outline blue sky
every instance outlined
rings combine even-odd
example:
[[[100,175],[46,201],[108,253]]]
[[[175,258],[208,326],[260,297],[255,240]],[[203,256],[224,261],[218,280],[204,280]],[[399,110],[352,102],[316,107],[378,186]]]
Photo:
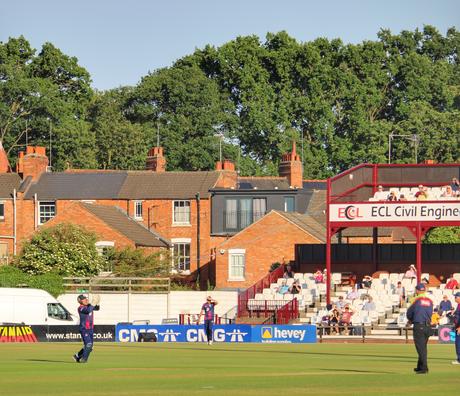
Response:
[[[123,85],[134,85],[150,71],[170,65],[177,59],[209,44],[218,46],[241,35],[257,35],[263,40],[267,32],[277,32],[283,29],[299,41],[308,41],[319,37],[340,38],[345,42],[357,43],[366,40],[375,40],[379,28],[388,28],[395,32],[420,28],[427,24],[435,26],[443,35],[451,26],[460,27],[460,2],[456,0],[379,0],[332,0],[328,1],[272,0],[165,0],[161,1],[133,0],[80,0],[76,1],[54,0],[4,0],[0,5],[0,41],[4,42],[10,37],[25,36],[37,50],[44,42],[50,41],[68,55],[76,56],[93,77],[93,87],[100,89],[108,89]]]

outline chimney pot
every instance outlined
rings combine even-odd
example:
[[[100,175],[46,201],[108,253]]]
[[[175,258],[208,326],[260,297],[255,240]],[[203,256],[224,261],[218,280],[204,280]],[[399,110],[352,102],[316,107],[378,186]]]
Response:
[[[303,169],[300,156],[296,152],[296,145],[294,140],[291,153],[287,153],[282,156],[282,160],[279,166],[279,176],[286,177],[291,188],[303,188]]]
[[[163,148],[161,147],[152,147],[148,152],[146,164],[146,169],[149,170],[156,172],[161,173],[166,171],[166,160],[164,156],[163,155]]]

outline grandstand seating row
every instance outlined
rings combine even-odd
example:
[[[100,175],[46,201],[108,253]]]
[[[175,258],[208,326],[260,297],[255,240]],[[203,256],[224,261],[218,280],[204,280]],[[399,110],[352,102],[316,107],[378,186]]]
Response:
[[[413,188],[405,187],[391,187],[387,189],[389,190],[379,191],[376,192],[373,197],[369,198],[369,201],[386,201],[391,192],[394,191],[398,199],[399,199],[402,194],[409,201],[416,201],[415,194],[419,191],[418,187],[411,187]],[[456,200],[460,199],[460,196],[443,196],[446,192],[445,187],[427,187],[426,191],[428,200]]]

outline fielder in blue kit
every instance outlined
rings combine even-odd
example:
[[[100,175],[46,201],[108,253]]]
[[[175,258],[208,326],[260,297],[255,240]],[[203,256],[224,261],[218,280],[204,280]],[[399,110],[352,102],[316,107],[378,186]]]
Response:
[[[431,318],[433,311],[433,302],[425,294],[426,288],[425,284],[421,283],[416,286],[416,293],[417,295],[413,302],[407,311],[407,318],[409,322],[413,324],[413,336],[414,342],[418,355],[417,367],[413,370],[418,374],[428,374],[427,355],[427,345],[429,337],[432,335],[431,322]]]
[[[457,360],[452,361],[452,364],[459,365],[460,365],[460,292],[455,293],[455,301],[457,304],[456,310],[455,310],[453,315],[454,321],[454,326],[453,330],[455,333],[455,346],[456,350]]]
[[[197,322],[198,325],[201,317],[204,315],[204,326],[207,338],[208,345],[212,345],[213,341],[212,329],[214,318],[214,307],[219,303],[215,300],[213,300],[211,296],[207,296],[207,302],[203,305],[199,316]]]
[[[94,319],[93,312],[100,309],[99,305],[92,306],[85,295],[79,295],[77,299],[80,304],[78,310],[80,321],[79,329],[83,342],[83,348],[77,353],[72,358],[78,363],[85,363],[88,361],[90,353],[92,352],[94,339]]]

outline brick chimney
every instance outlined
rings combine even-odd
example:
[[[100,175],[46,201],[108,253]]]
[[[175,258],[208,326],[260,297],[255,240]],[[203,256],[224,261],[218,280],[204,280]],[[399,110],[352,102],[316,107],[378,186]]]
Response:
[[[1,140],[0,143],[0,173],[7,173],[11,171],[11,168],[8,160],[7,155],[4,149]]]
[[[21,174],[22,178],[24,179],[30,175],[34,181],[38,179],[42,173],[46,172],[49,163],[45,147],[37,146],[36,147],[30,146],[26,146],[26,153],[22,152],[19,152],[19,156],[17,164],[17,173]]]
[[[293,140],[292,152],[283,155],[282,160],[279,165],[279,176],[287,178],[290,186],[294,188],[303,188],[303,169],[301,160],[300,156],[296,152],[296,144]]]
[[[165,172],[166,170],[166,160],[163,154],[163,148],[161,147],[153,147],[153,148],[149,150],[147,157],[146,165],[146,169],[149,170],[156,172]]]
[[[235,165],[232,161],[228,160],[221,161],[217,161],[215,170],[219,172],[220,176],[215,186],[215,187],[220,188],[236,188],[237,182],[237,173],[235,169]]]

